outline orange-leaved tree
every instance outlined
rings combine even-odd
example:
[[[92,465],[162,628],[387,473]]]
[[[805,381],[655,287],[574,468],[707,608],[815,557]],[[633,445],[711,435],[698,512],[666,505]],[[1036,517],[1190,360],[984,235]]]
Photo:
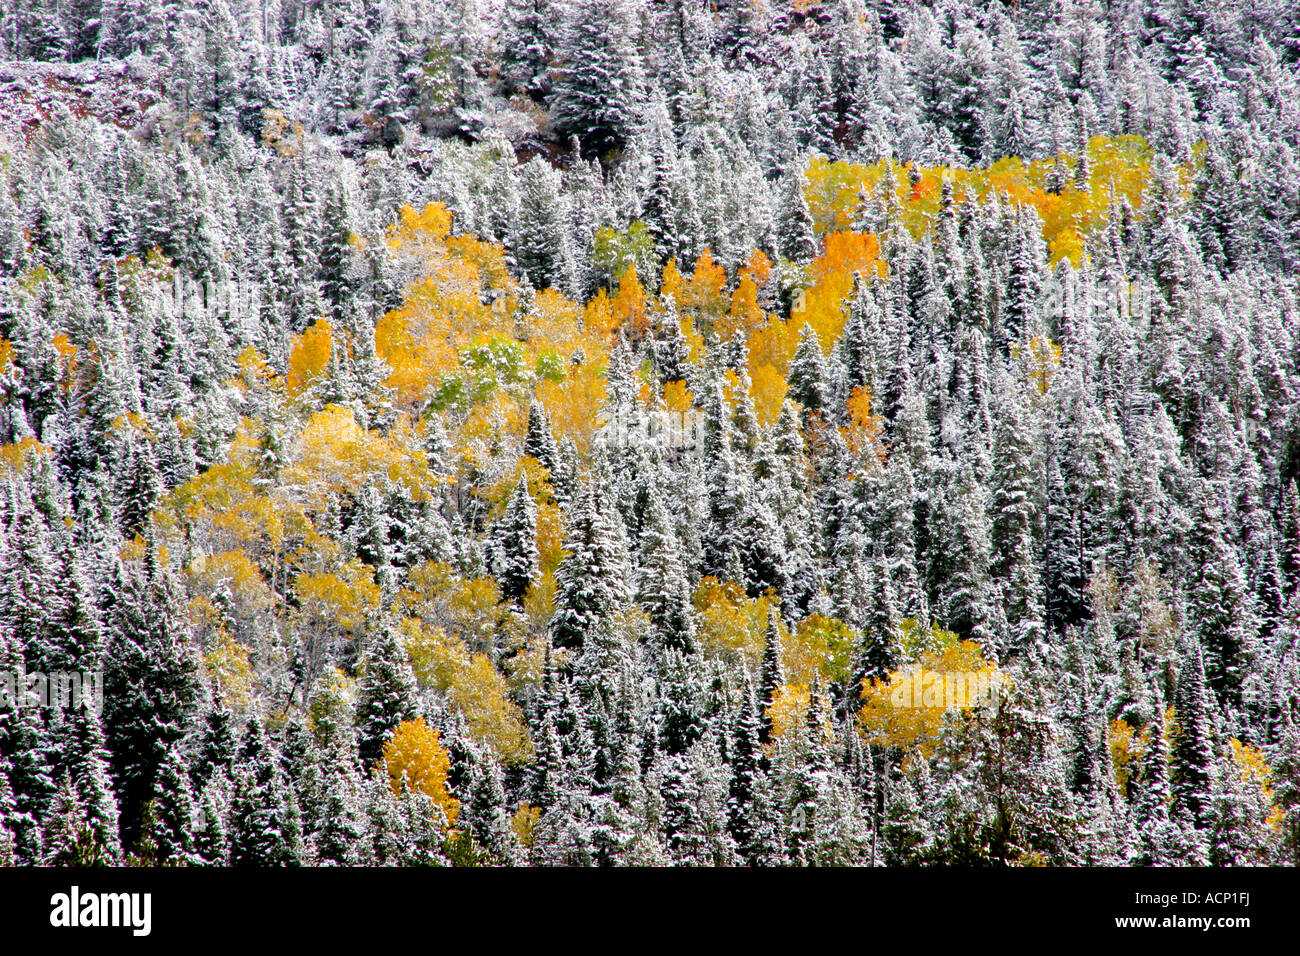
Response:
[[[405,789],[411,789],[425,794],[443,810],[449,825],[454,825],[459,811],[459,801],[452,797],[447,787],[447,777],[450,765],[449,755],[440,742],[439,731],[429,728],[422,717],[400,723],[383,747],[383,760],[393,792],[399,794]]]

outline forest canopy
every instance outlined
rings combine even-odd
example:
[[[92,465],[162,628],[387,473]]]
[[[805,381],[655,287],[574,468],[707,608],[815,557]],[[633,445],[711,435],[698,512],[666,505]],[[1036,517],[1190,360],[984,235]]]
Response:
[[[600,0],[201,0],[186,4],[13,2],[0,15],[0,865],[1293,865],[1300,860],[1300,28],[1295,6],[878,0],[724,2]],[[102,702],[31,696],[16,678],[102,675]]]

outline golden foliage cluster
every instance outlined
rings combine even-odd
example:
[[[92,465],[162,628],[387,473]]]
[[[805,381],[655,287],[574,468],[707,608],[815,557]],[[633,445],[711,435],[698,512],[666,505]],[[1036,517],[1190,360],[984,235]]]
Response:
[[[859,199],[892,181],[901,225],[920,236],[935,219],[946,180],[957,202],[986,201],[993,194],[1037,209],[1053,261],[1081,262],[1083,238],[1104,224],[1116,196],[1139,210],[1150,171],[1150,149],[1138,137],[1094,138],[1088,143],[1089,188],[1047,189],[1053,164],[1074,168],[1074,158],[1030,163],[1008,158],[986,169],[932,168],[912,170],[811,160],[806,194],[821,238],[818,256],[800,270],[755,251],[732,276],[707,248],[694,263],[667,262],[660,273],[641,275],[630,261],[589,302],[576,302],[557,290],[524,291],[510,275],[503,247],[452,232],[452,213],[440,204],[403,209],[386,235],[356,238],[359,247],[380,242],[413,275],[401,305],[378,318],[374,348],[386,368],[391,414],[379,425],[344,405],[320,404],[317,386],[339,366],[337,333],[322,314],[293,340],[283,369],[249,345],[240,352],[231,382],[255,408],[282,408],[288,421],[243,419],[223,459],[171,491],[154,516],[161,545],[186,555],[193,614],[217,685],[237,704],[257,696],[246,669],[249,656],[211,596],[221,591],[243,616],[261,617],[288,635],[316,630],[349,637],[384,600],[371,568],[343,558],[335,509],[365,488],[401,489],[417,500],[463,503],[468,495],[496,517],[523,474],[537,506],[541,574],[517,609],[504,605],[494,582],[437,563],[412,567],[394,604],[421,682],[440,689],[464,712],[473,732],[511,762],[530,758],[532,745],[509,690],[536,670],[538,638],[553,607],[556,568],[563,554],[562,519],[545,466],[530,458],[506,465],[524,435],[532,401],[545,408],[557,440],[571,439],[580,457],[589,454],[606,399],[606,369],[616,340],[637,341],[668,322],[678,325],[692,363],[701,361],[710,345],[739,335],[748,348],[748,374],[729,375],[725,392],[734,408],[747,395],[761,424],[774,423],[787,396],[786,374],[803,325],[810,325],[828,354],[841,334],[855,287],[887,275],[881,237],[855,230]],[[736,583],[705,579],[693,595],[704,652],[759,665],[775,596],[750,597]],[[857,635],[834,618],[813,615],[790,633],[777,615],[788,670],[780,721],[788,725],[805,710],[811,682],[845,681]],[[943,711],[889,706],[892,681],[866,688],[860,723],[866,737],[899,746],[932,746]],[[908,653],[928,668],[967,670],[989,667],[976,646],[906,629]],[[854,456],[885,455],[871,394],[863,387],[849,395],[842,437]],[[1032,338],[1016,347],[1027,390],[1047,391],[1061,359],[1058,345]],[[171,263],[155,251],[118,264],[127,306],[151,285],[171,282]],[[697,414],[697,399],[682,379],[661,383],[642,368],[640,402],[679,415]],[[56,341],[68,386],[94,379],[102,359],[94,344],[81,350]],[[46,450],[34,438],[0,449],[0,465],[25,469]],[[428,438],[437,427],[447,432],[446,466],[430,467]],[[1118,774],[1140,743],[1111,728]],[[0,386],[17,362],[12,343],[0,339]],[[426,733],[410,727],[400,747],[433,752]],[[496,666],[486,651],[506,646],[515,657]],[[290,144],[287,127],[272,125],[273,134]],[[152,438],[141,422],[118,423]],[[145,547],[137,541],[127,558],[140,559]]]
[[[441,808],[449,824],[454,826],[459,812],[459,801],[452,797],[447,787],[447,777],[450,765],[450,756],[441,744],[439,732],[427,726],[423,718],[401,722],[383,748],[383,760],[393,792],[399,795],[405,788],[422,792]]]
[[[951,693],[956,675],[977,675],[979,682],[999,689],[1007,679],[985,656],[978,642],[953,640],[944,649],[922,651],[913,665],[891,672],[887,681],[872,680],[863,687],[863,704],[858,714],[859,727],[866,740],[878,746],[905,749],[917,748],[927,755],[932,755],[938,743],[945,713],[956,696],[956,707],[966,709],[983,704],[971,695],[968,684],[964,695]]]

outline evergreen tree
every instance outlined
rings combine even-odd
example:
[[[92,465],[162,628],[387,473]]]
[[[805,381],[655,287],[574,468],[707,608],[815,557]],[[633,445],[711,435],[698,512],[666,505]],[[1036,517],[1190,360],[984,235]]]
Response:
[[[791,362],[788,377],[790,398],[802,405],[806,412],[830,413],[831,400],[828,371],[822,350],[816,334],[810,325],[805,324],[800,330],[799,342]]]
[[[230,823],[230,866],[291,866],[300,863],[299,834],[296,830],[292,802],[270,741],[260,723],[254,720],[247,725],[239,758],[240,766],[236,776]]]
[[[895,781],[890,781],[887,785],[881,829],[881,843],[885,865],[898,866],[915,865],[924,861],[933,839],[915,784],[909,775],[904,775]]]
[[[504,599],[520,603],[530,584],[540,575],[537,541],[537,520],[536,509],[527,486],[526,475],[521,475],[520,481],[508,504],[498,529],[496,578]]]
[[[680,552],[680,546],[670,524],[667,512],[656,493],[651,495],[643,532],[637,569],[637,602],[648,612],[664,646],[688,652],[694,649],[694,618],[688,583]]]
[[[1032,447],[1025,431],[1024,412],[1015,396],[1009,395],[1004,402],[998,421],[994,451],[995,468],[990,506],[991,514],[992,573],[1001,584],[1006,604],[1013,651],[1021,652],[1039,649],[1045,637],[1041,591],[1033,535],[1037,521],[1032,470]]]
[[[816,256],[818,251],[814,231],[814,223],[804,194],[805,180],[802,170],[787,172],[775,223],[775,249],[781,257],[797,264],[806,264]]]
[[[131,847],[139,835],[143,808],[155,788],[157,775],[169,750],[188,732],[198,698],[197,668],[185,628],[186,614],[181,610],[177,584],[170,570],[159,565],[151,546],[143,569],[129,571],[118,567],[112,602],[108,610],[109,634],[104,677],[104,728],[121,811],[123,844]]]
[[[556,570],[557,583],[556,608],[551,624],[552,640],[555,647],[581,649],[587,639],[626,604],[628,597],[626,559],[620,551],[614,528],[605,510],[598,506],[598,492],[593,484],[589,484],[576,503],[566,537],[566,556]]]
[[[758,700],[760,716],[759,740],[763,745],[771,742],[773,729],[771,709],[785,683],[785,666],[783,658],[784,651],[776,612],[771,610],[768,617],[758,690]]]
[[[1134,803],[1135,826],[1137,831],[1137,853],[1134,862],[1140,865],[1161,866],[1173,863],[1177,837],[1169,811],[1171,796],[1169,776],[1169,749],[1162,727],[1158,724],[1152,727],[1153,733],[1141,763],[1137,797]]]
[[[101,865],[108,862],[104,852],[85,816],[83,808],[69,775],[65,774],[63,782],[56,794],[48,814],[48,823],[44,830],[45,849],[44,860],[48,865],[81,867]]]
[[[341,755],[342,759],[332,766],[326,768],[322,798],[321,825],[313,840],[316,859],[324,865],[363,865],[369,862],[369,822],[365,813],[365,787],[363,779],[345,753]]]
[[[1220,702],[1228,707],[1240,707],[1242,700],[1242,687],[1251,666],[1254,653],[1253,603],[1235,551],[1217,530],[1217,519],[1211,514],[1199,524],[1193,540],[1197,573],[1188,591],[1189,615],[1206,650],[1206,676],[1210,687]]]
[[[112,782],[106,741],[97,704],[87,702],[65,717],[70,739],[66,751],[71,757],[71,775],[85,818],[106,861],[117,861],[121,853],[119,834],[120,821],[118,804]]]
[[[849,709],[855,711],[867,681],[888,681],[890,673],[900,666],[902,658],[902,620],[896,602],[888,564],[882,557],[876,561],[871,573],[869,598],[857,661],[847,693]]]
[[[600,155],[627,142],[634,128],[645,83],[639,48],[636,16],[626,0],[575,0],[565,6],[565,16],[555,41],[556,67],[552,73],[551,108],[561,131],[579,137],[587,153]]]
[[[1260,781],[1250,774],[1241,772],[1235,765],[1230,751],[1225,757],[1225,772],[1219,775],[1210,806],[1210,864],[1217,866],[1237,866],[1268,865],[1272,860],[1274,834],[1267,820],[1271,807]]]
[[[158,773],[149,807],[141,843],[150,846],[150,865],[187,865],[197,860],[194,833],[197,811],[190,785],[189,769],[181,748],[175,745],[169,751]]]
[[[1207,829],[1210,820],[1212,792],[1216,778],[1211,706],[1207,693],[1203,655],[1199,646],[1193,643],[1184,647],[1174,701],[1175,717],[1177,729],[1171,756],[1171,772],[1174,811],[1198,830]]]
[[[551,472],[555,471],[558,460],[558,447],[553,436],[550,418],[544,406],[537,402],[530,404],[527,429],[524,440],[523,453],[535,459]]]
[[[514,226],[512,243],[519,272],[538,290],[553,286],[567,289],[569,285],[568,265],[570,252],[567,232],[564,225],[565,205],[560,192],[561,176],[543,159],[537,156],[521,167],[519,174],[520,213]]]
[[[471,775],[470,798],[463,807],[463,823],[470,828],[476,843],[481,849],[487,860],[497,865],[510,865],[518,862],[522,851],[508,815],[505,786],[500,766],[490,753],[481,753],[475,763]]]
[[[372,623],[369,640],[361,661],[361,676],[357,693],[355,714],[353,720],[357,735],[357,755],[363,767],[372,767],[380,758],[385,744],[398,724],[419,717],[416,682],[407,652],[394,621],[386,616]]]

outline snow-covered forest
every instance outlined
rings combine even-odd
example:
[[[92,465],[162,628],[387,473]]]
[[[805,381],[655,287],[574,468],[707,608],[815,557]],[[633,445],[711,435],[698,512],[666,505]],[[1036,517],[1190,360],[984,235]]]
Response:
[[[1254,865],[1300,863],[1300,6],[1286,0],[191,0],[0,0],[0,865]],[[63,675],[101,681],[102,700],[51,693]]]

